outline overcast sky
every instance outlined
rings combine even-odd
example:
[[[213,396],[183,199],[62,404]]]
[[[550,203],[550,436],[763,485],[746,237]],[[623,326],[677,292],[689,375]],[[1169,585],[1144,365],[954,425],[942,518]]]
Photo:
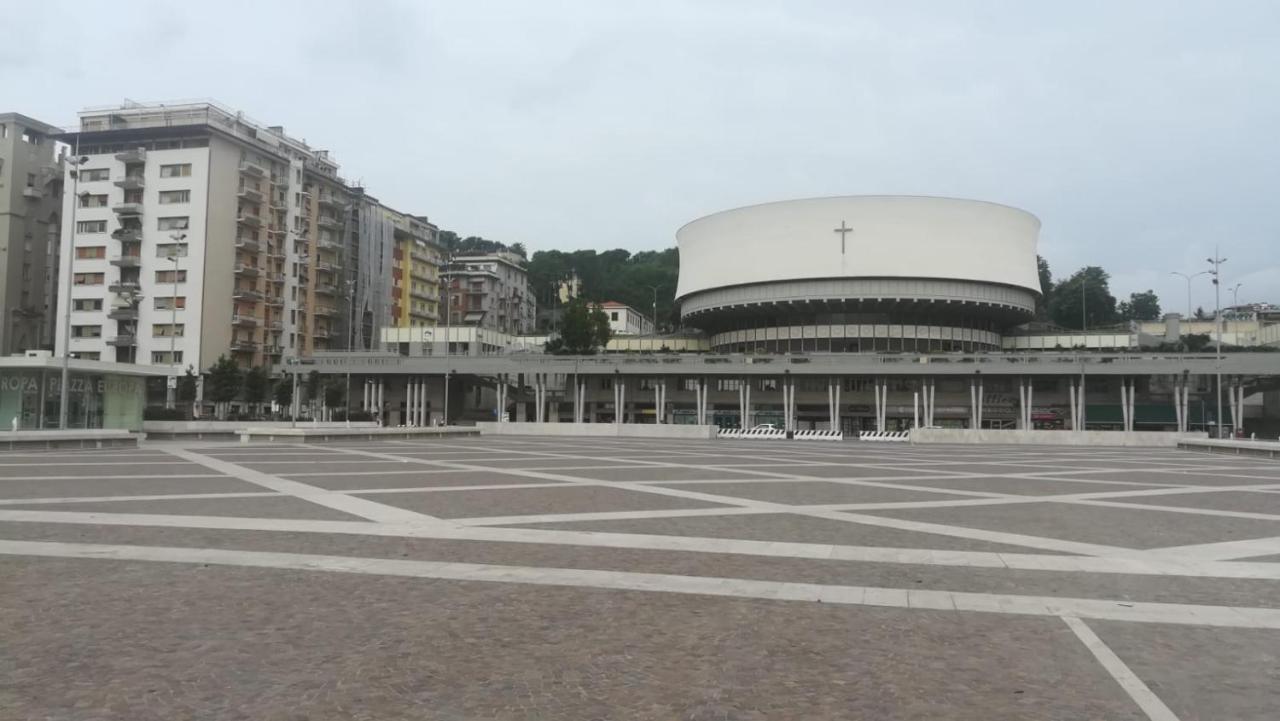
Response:
[[[427,215],[444,228],[539,248],[668,248],[679,225],[703,214],[755,202],[820,195],[900,193],[978,198],[1023,207],[1042,219],[1041,250],[1058,276],[1090,263],[1109,269],[1117,296],[1152,287],[1169,310],[1186,310],[1186,285],[1169,271],[1201,271],[1216,242],[1222,247],[1224,287],[1241,282],[1240,301],[1280,301],[1280,2],[801,2],[617,2],[530,2],[116,2],[107,10],[73,2],[38,6],[55,23],[30,22],[0,45],[0,107],[69,126],[82,106],[211,97],[334,153],[347,176],[396,209]],[[1193,302],[1212,307],[1211,285],[1199,277]]]

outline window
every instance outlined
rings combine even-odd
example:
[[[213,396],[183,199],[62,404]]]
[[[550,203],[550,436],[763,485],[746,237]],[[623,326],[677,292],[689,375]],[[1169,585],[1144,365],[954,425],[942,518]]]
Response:
[[[160,270],[155,272],[155,281],[158,283],[175,283],[174,270]],[[176,282],[182,283],[187,281],[187,270],[177,270],[177,275]]]
[[[618,317],[619,315],[617,311],[612,311],[610,314],[610,320],[615,322],[618,321]]]
[[[71,331],[72,338],[97,338],[101,337],[101,325],[73,325]]]
[[[79,180],[83,182],[91,182],[104,181],[108,180],[109,170],[105,168],[99,168],[95,169],[86,169],[79,172]]]
[[[99,272],[97,273],[75,273],[73,277],[73,281],[75,285],[102,285],[104,281],[104,273]]]
[[[80,207],[84,208],[107,207],[107,194],[85,194],[80,196]]]
[[[166,230],[186,230],[189,226],[189,217],[185,216],[174,216],[170,217],[162,217],[158,218],[158,229],[163,231]]]
[[[190,163],[184,164],[172,164],[160,166],[160,177],[164,178],[173,177],[190,177],[192,167]]]
[[[183,351],[174,351],[171,357],[170,351],[152,351],[152,364],[182,364],[183,356]]]
[[[106,233],[107,221],[103,220],[92,220],[90,221],[77,221],[77,233]]]
[[[103,299],[78,298],[73,300],[73,310],[78,311],[98,311],[103,308]]]
[[[106,250],[105,246],[92,246],[90,247],[80,247],[76,248],[76,259],[101,259],[106,257]]]
[[[161,310],[170,310],[174,308],[175,304],[175,297],[168,297],[160,296],[154,298],[154,308]],[[185,309],[185,296],[178,296],[176,299],[176,309]]]
[[[74,357],[85,360],[100,360],[100,353],[95,351],[96,352],[78,352],[71,354]]]
[[[35,145],[39,145],[39,136],[32,131],[24,129],[22,135],[22,141]]]
[[[156,245],[156,257],[162,258],[175,257],[187,257],[188,253],[188,245],[184,243],[165,243]]]
[[[190,190],[169,190],[169,191],[159,191],[159,204],[171,204],[186,203],[190,202]]]
[[[7,138],[8,134],[8,129],[6,124],[0,124],[0,138]]]
[[[166,323],[162,324],[153,324],[152,333],[153,337],[184,337],[185,324],[180,323],[176,324],[171,324]]]

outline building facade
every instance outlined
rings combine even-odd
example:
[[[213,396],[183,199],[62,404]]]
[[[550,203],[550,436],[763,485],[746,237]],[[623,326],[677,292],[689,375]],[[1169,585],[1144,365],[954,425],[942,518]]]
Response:
[[[27,350],[52,347],[57,297],[58,238],[60,226],[64,166],[53,141],[61,132],[58,128],[17,113],[2,113],[0,117],[0,356],[22,353]]]
[[[403,328],[434,326],[440,322],[440,300],[441,296],[440,271],[444,261],[444,252],[439,242],[439,229],[425,218],[404,215],[396,225],[391,295],[393,306],[392,327]]]
[[[677,232],[681,263],[677,295],[684,323],[707,331],[712,350],[742,352],[978,351],[1000,349],[1002,333],[1033,318],[1039,287],[1035,252],[1040,222],[1028,212],[992,203],[945,198],[890,196],[848,196],[777,202],[725,211],[690,222]]]
[[[528,277],[521,257],[508,251],[490,254],[457,256],[445,267],[444,275],[448,300],[445,323],[479,327],[513,335],[532,334],[536,323],[536,304],[529,287]]]
[[[608,318],[612,336],[626,336],[651,335],[654,329],[652,320],[639,311],[625,304],[614,301],[604,301],[597,306]]]
[[[63,218],[75,213],[75,225],[63,224],[62,255],[73,258],[69,351],[81,358],[204,369],[226,353],[242,366],[268,365],[318,351],[371,347],[393,321],[392,266],[397,230],[405,217],[345,181],[330,154],[289,136],[281,126],[267,126],[212,102],[170,105],[128,105],[82,111],[79,130],[59,137],[86,159],[64,183],[76,187],[62,206]]]

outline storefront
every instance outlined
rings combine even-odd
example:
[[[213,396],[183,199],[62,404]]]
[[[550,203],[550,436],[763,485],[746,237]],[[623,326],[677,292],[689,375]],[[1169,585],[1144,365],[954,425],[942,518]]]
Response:
[[[68,389],[68,427],[74,429],[90,429],[103,428],[141,430],[146,396],[147,376],[164,375],[167,370],[113,363],[72,359],[70,366]],[[11,430],[16,417],[18,430],[58,429],[62,389],[61,359],[46,357],[0,357],[0,428]]]

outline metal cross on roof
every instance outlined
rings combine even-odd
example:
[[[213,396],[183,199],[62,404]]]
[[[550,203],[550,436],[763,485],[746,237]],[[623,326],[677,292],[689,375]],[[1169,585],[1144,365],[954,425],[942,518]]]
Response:
[[[852,228],[847,227],[846,222],[842,219],[840,227],[833,230],[833,232],[839,233],[841,238],[841,252],[843,256],[845,253],[845,241],[848,233],[853,232]]]

